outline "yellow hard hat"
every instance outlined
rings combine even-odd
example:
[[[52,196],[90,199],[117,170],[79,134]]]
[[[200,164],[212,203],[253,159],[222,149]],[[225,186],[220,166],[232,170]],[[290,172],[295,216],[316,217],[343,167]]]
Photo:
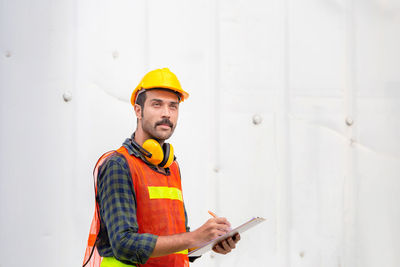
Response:
[[[169,89],[173,91],[178,92],[181,96],[181,101],[185,100],[190,96],[187,92],[182,89],[180,83],[175,74],[171,72],[168,68],[161,68],[163,69],[158,69],[148,72],[142,79],[138,86],[136,87],[131,96],[131,103],[133,106],[135,105],[137,96],[139,91],[145,89],[143,90],[158,88],[162,88]]]

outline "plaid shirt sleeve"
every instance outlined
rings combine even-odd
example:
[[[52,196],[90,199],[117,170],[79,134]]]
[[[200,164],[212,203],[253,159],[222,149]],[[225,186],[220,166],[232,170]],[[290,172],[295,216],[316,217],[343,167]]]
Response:
[[[99,169],[98,184],[98,198],[100,210],[101,223],[106,227],[102,232],[106,231],[105,239],[109,239],[97,248],[101,256],[113,256],[119,260],[134,263],[144,264],[149,258],[153,251],[158,237],[155,235],[145,233],[143,234],[138,234],[138,227],[136,213],[136,203],[132,180],[130,176],[128,167],[125,158],[117,154],[111,156]]]

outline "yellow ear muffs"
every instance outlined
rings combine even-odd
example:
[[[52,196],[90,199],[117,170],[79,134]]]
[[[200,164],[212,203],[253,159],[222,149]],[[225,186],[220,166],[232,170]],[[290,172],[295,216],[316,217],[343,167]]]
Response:
[[[142,147],[153,155],[150,157],[145,156],[146,160],[152,164],[154,165],[158,165],[163,161],[164,157],[164,153],[162,148],[161,147],[161,146],[156,140],[152,139],[148,139],[143,143]]]
[[[152,139],[148,139],[143,143],[142,148],[151,153],[151,157],[149,157],[145,156],[146,160],[152,164],[157,166],[157,165],[163,168],[167,168],[173,163],[174,159],[174,151],[173,146],[167,143],[164,143],[162,148],[161,145],[156,140]]]

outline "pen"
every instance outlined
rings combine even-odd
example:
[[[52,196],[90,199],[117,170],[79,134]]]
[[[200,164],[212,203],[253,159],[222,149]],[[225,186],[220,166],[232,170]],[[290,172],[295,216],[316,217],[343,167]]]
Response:
[[[209,214],[215,218],[219,217],[214,213],[212,211],[208,211]]]

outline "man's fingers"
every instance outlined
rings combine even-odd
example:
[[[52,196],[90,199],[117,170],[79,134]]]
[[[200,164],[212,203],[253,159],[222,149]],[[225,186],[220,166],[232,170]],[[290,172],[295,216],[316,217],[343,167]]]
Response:
[[[222,254],[226,254],[229,252],[225,250],[224,250],[221,244],[222,243],[218,244],[213,248],[213,250],[214,252]]]
[[[239,240],[240,242],[241,237],[239,233],[238,233],[233,236],[233,240],[236,244]]]
[[[231,249],[234,249],[236,247],[236,243],[233,241],[232,237],[228,237],[230,238],[226,239],[227,243]]]
[[[218,218],[214,218],[210,219],[210,221],[209,226],[213,228],[225,232],[222,234],[224,234],[230,231],[230,223],[224,218],[216,217]]]
[[[220,253],[221,253],[220,250],[221,249],[218,245],[218,244],[214,246],[212,250],[215,252]]]
[[[226,226],[228,225],[223,224],[219,224],[217,225],[218,229],[218,230],[223,231],[223,235],[224,234],[230,231],[230,227]]]
[[[225,240],[220,243],[220,244],[226,253],[231,252],[232,249],[231,248],[227,242],[227,240]]]
[[[232,249],[236,248],[236,243],[240,240],[240,236],[241,235],[237,234],[232,237],[230,237],[217,244],[213,249],[214,252],[222,254],[226,254],[232,251]]]
[[[219,224],[224,224],[228,226],[230,229],[231,225],[227,219],[223,217],[217,217],[213,219],[215,219],[215,223],[216,222]]]
[[[226,235],[226,230],[220,229],[218,229],[215,231],[216,235],[215,233],[214,238],[217,238],[224,235],[225,233]]]

